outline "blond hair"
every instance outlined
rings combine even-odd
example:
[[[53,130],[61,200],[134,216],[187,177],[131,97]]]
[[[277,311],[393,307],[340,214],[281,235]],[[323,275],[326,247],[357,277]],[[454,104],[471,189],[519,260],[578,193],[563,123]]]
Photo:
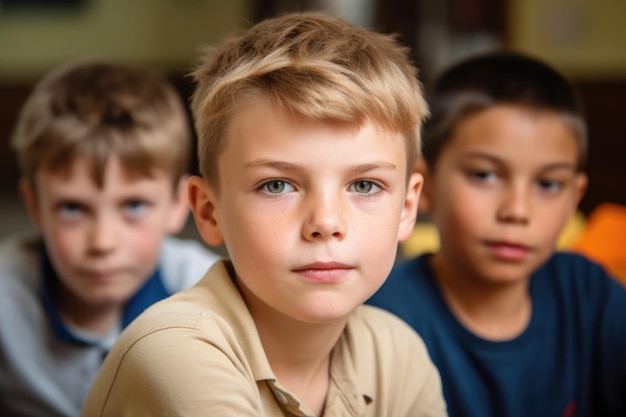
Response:
[[[40,168],[67,174],[76,158],[85,157],[90,161],[93,169],[93,179],[98,186],[103,186],[105,164],[112,155],[118,156],[126,169],[141,175],[150,176],[155,168],[162,169],[171,174],[174,185],[189,169],[192,138],[188,118],[182,101],[172,86],[165,81],[150,77],[136,69],[115,63],[95,61],[80,61],[61,67],[47,75],[37,84],[21,111],[12,140],[12,145],[17,155],[22,176],[35,185],[35,175]]]
[[[407,48],[399,44],[394,37],[357,28],[338,18],[312,12],[288,14],[263,21],[253,27],[241,36],[228,39],[218,47],[206,51],[198,67],[192,74],[197,85],[191,103],[198,136],[199,168],[205,178],[217,187],[217,157],[224,148],[229,124],[237,112],[252,99],[259,98],[270,100],[288,111],[316,120],[338,122],[358,126],[370,120],[405,137],[410,171],[420,151],[420,126],[428,111],[417,75],[417,70],[410,62]]]

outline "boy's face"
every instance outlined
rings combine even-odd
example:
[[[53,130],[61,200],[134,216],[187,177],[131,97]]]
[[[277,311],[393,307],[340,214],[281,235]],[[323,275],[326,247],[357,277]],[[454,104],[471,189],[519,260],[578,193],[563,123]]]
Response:
[[[87,308],[117,306],[126,302],[151,275],[157,266],[162,240],[166,234],[177,232],[183,223],[188,211],[184,194],[173,192],[171,177],[162,171],[155,170],[153,177],[130,176],[116,157],[111,157],[106,165],[103,188],[99,188],[92,180],[91,164],[85,158],[77,158],[68,176],[41,170],[36,175],[37,190],[33,190],[26,182],[22,182],[22,194],[31,215],[42,235],[53,266],[63,286],[63,295]]]
[[[382,285],[394,262],[398,239],[407,239],[413,227],[422,179],[419,173],[410,178],[407,193],[405,145],[402,137],[368,124],[359,129],[290,116],[276,107],[256,105],[245,110],[232,122],[227,145],[219,159],[219,193],[197,177],[191,179],[189,192],[191,204],[199,231],[209,244],[218,244],[224,240],[236,270],[240,286],[251,310],[257,316],[271,314],[311,323],[322,323],[344,318]]]
[[[586,186],[586,176],[577,171],[578,151],[577,139],[557,113],[533,110],[512,106],[498,105],[462,120],[439,155],[435,169],[427,179],[426,192],[430,200],[432,212],[441,236],[441,251],[435,258],[435,262],[458,276],[495,283],[519,283],[526,279],[552,254],[560,232],[576,208]]]

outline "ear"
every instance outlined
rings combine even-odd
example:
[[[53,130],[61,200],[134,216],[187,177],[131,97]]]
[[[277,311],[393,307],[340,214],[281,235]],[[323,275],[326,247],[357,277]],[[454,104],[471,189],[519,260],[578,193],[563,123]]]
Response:
[[[576,177],[574,186],[575,188],[574,192],[575,194],[575,203],[573,209],[574,212],[577,209],[580,202],[586,192],[588,184],[588,177],[585,173],[579,172]]]
[[[422,174],[418,172],[413,172],[410,177],[409,180],[404,203],[401,214],[401,218],[398,235],[398,241],[401,242],[407,240],[412,234],[416,219],[419,202],[423,184],[424,183]]]
[[[218,214],[216,208],[216,197],[213,188],[202,178],[198,176],[192,176],[188,182],[188,199],[193,215],[198,232],[206,243],[212,246],[217,246],[223,244],[223,237],[219,225]]]
[[[420,157],[416,169],[416,171],[422,174],[424,183],[419,203],[418,210],[419,214],[427,214],[431,213],[432,209],[432,189],[430,185],[430,174],[428,166],[424,160],[424,159]]]
[[[187,189],[188,176],[182,176],[179,180],[174,193],[172,207],[168,220],[167,227],[168,233],[175,234],[179,233],[183,228],[189,216],[189,205],[186,197]]]
[[[28,213],[31,220],[37,228],[37,229],[41,230],[41,217],[37,198],[36,191],[33,186],[32,182],[25,178],[21,178],[18,183],[18,186],[20,197],[27,210]]]

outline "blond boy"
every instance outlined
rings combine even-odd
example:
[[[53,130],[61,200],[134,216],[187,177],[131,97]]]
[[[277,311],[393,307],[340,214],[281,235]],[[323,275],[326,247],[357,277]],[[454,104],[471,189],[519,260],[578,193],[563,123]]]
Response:
[[[393,264],[398,240],[408,237],[414,224],[422,178],[412,170],[419,148],[419,126],[427,111],[413,66],[408,63],[405,51],[392,38],[353,27],[343,21],[319,14],[291,14],[261,22],[240,37],[231,39],[207,54],[194,75],[198,84],[192,102],[199,138],[199,156],[203,178],[193,177],[189,185],[189,197],[198,229],[207,244],[226,244],[231,260],[216,264],[198,285],[153,307],[128,329],[112,351],[92,389],[82,416],[202,415],[229,416],[446,416],[439,377],[418,335],[391,314],[360,305],[383,283]]]
[[[184,106],[173,88],[134,69],[113,63],[82,61],[56,69],[39,82],[21,112],[12,142],[21,168],[20,192],[27,209],[39,233],[7,237],[0,244],[0,416],[77,416],[100,365],[122,329],[149,305],[195,283],[218,258],[196,242],[187,242],[167,236],[180,230],[189,214],[185,196],[191,137]]]

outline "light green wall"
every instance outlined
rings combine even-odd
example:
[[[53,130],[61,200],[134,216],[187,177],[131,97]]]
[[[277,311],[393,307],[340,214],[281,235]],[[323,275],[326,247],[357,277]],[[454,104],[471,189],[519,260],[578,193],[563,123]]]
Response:
[[[512,24],[510,31],[511,47],[543,57],[573,76],[580,78],[615,77],[622,78],[626,76],[626,0],[509,0],[509,20]]]
[[[75,11],[41,12],[30,11],[10,12],[0,12],[0,78],[7,79],[38,77],[50,69],[68,60],[84,57],[95,57],[119,60],[137,65],[151,66],[157,68],[188,68],[202,44],[213,43],[241,28],[247,27],[250,20],[249,0],[87,0],[85,7]]]
[[[213,43],[232,32],[249,25],[251,0],[86,0],[86,6],[81,10],[58,12],[0,12],[0,79],[9,79],[38,77],[55,66],[70,59],[93,56],[120,60],[140,65],[169,68],[188,66],[202,44]],[[509,33],[510,46],[545,58],[575,77],[626,77],[626,0],[508,0],[511,26]]]

